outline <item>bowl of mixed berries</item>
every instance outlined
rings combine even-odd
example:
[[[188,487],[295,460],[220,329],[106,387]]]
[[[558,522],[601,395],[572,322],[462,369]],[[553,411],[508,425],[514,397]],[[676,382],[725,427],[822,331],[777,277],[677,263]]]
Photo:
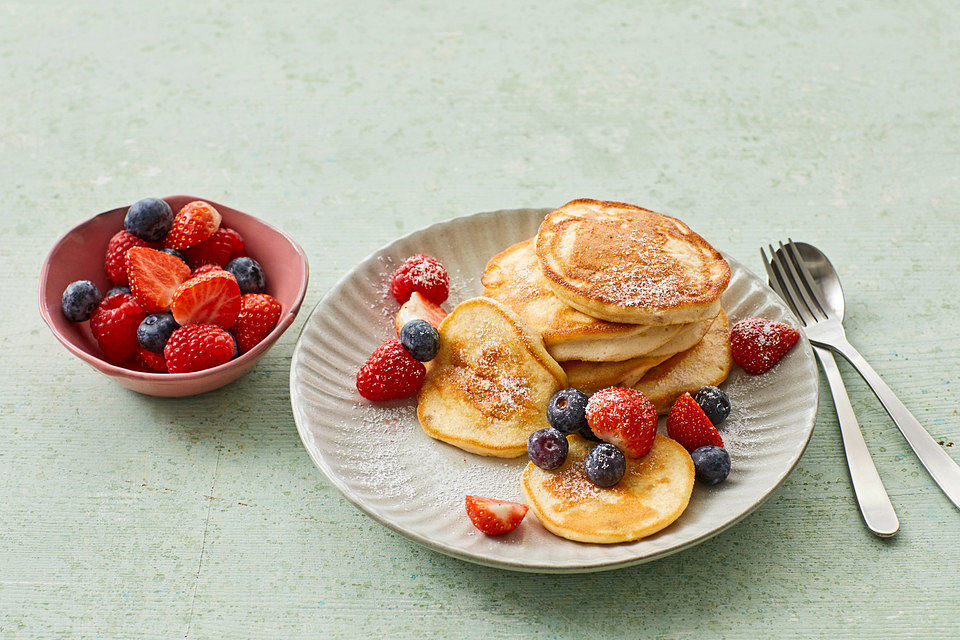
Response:
[[[104,212],[74,227],[56,242],[43,264],[40,280],[40,313],[58,340],[81,360],[130,389],[155,396],[189,396],[219,388],[246,373],[292,323],[302,303],[308,280],[308,264],[304,252],[294,240],[280,230],[248,214],[216,203],[186,195],[163,198],[146,198],[131,205]]]

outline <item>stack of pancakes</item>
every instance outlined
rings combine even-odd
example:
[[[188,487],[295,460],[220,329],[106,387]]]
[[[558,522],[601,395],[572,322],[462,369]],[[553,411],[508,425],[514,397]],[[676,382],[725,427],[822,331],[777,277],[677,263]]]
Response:
[[[484,296],[501,302],[541,335],[547,352],[562,365],[570,385],[588,393],[610,386],[629,386],[641,390],[663,414],[680,394],[724,381],[731,368],[727,321],[719,300],[730,279],[730,268],[719,252],[681,221],[629,204],[579,198],[550,213],[541,224],[537,236],[511,246],[490,260],[482,276]]]

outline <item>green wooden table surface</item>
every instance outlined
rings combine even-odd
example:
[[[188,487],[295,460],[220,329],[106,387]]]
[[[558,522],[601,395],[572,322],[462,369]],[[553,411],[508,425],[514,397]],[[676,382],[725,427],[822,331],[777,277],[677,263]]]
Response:
[[[578,196],[622,199],[675,215],[757,271],[759,244],[789,236],[817,244],[833,259],[847,288],[848,335],[950,454],[960,459],[960,340],[956,273],[960,240],[960,17],[951,2],[752,3],[504,2],[201,3],[176,1],[153,3],[0,2],[0,263],[3,378],[0,400],[0,638],[588,637],[625,638],[960,637],[960,514],[937,489],[863,383],[842,365],[865,436],[903,525],[895,540],[877,540],[864,529],[852,495],[833,408],[824,383],[814,438],[796,469],[770,500],[741,524],[701,545],[645,566],[594,575],[537,577],[483,568],[435,554],[382,527],[351,506],[314,468],[297,436],[288,400],[288,367],[302,317],[245,379],[202,397],[156,400],[123,390],[67,353],[42,325],[35,304],[40,260],[59,234],[85,217],[149,195],[195,193],[254,213],[295,235],[312,259],[306,312],[352,264],[401,233],[454,216],[498,208],[556,206]]]

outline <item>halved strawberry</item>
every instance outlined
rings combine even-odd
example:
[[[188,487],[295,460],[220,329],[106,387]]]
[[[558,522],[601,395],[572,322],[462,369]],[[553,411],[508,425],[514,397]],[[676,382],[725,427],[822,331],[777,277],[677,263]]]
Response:
[[[692,397],[689,393],[685,393],[675,401],[667,417],[667,432],[670,438],[674,439],[689,452],[708,445],[724,447],[723,441],[719,433],[698,403]]]
[[[415,291],[411,293],[409,300],[400,307],[395,319],[395,326],[398,336],[402,327],[408,322],[415,319],[420,319],[425,320],[437,329],[442,321],[448,313],[438,305],[432,302],[419,292]]]
[[[180,325],[193,324],[215,324],[225,329],[230,328],[235,322],[240,309],[240,289],[233,275],[225,271],[219,270],[208,272],[189,279],[179,286],[174,293],[170,306],[174,318]]]
[[[488,535],[498,535],[510,532],[517,528],[528,511],[528,506],[516,502],[504,501],[483,497],[467,495],[465,499],[466,511],[473,525],[482,532]]]
[[[168,310],[173,295],[178,286],[190,277],[190,269],[177,257],[154,249],[143,247],[133,247],[126,252],[125,263],[131,291],[141,308],[148,313],[156,313]]]
[[[184,206],[176,215],[171,228],[165,239],[165,246],[181,250],[196,246],[212,237],[219,227],[221,222],[221,215],[211,204],[201,201],[194,201]]]

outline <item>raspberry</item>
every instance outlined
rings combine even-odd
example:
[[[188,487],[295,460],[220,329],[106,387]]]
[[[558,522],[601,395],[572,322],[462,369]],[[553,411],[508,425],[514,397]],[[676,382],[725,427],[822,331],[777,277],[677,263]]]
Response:
[[[424,364],[414,359],[397,339],[388,339],[377,348],[359,370],[356,377],[356,385],[361,396],[372,401],[381,401],[402,398],[416,393],[422,385],[426,372]]]
[[[647,455],[653,446],[657,430],[658,416],[655,408],[642,392],[630,388],[611,387],[597,392],[591,397],[586,406],[586,417],[590,428],[597,437],[606,442],[615,445],[628,457],[637,458]]]
[[[125,230],[121,230],[114,235],[108,243],[105,258],[105,269],[110,280],[117,285],[128,285],[128,279],[125,261],[126,251],[133,247],[140,247],[157,248],[158,244],[142,240],[131,234]]]
[[[234,356],[234,341],[229,333],[216,325],[208,324],[189,324],[180,327],[171,336],[164,349],[164,355],[169,373],[184,373],[203,370],[229,362]]]
[[[264,294],[243,294],[240,300],[240,310],[233,328],[233,333],[236,337],[240,353],[245,353],[254,347],[266,337],[276,325],[281,315],[281,305],[274,297]]]
[[[692,452],[704,446],[713,446],[720,447],[724,446],[721,436],[706,414],[689,393],[685,393],[675,401],[667,417],[667,432],[670,438],[674,439],[688,451]]]
[[[123,364],[135,356],[138,348],[137,329],[146,316],[131,294],[119,293],[104,299],[90,317],[90,328],[104,354],[106,360],[113,364]]]
[[[734,324],[730,334],[731,353],[733,360],[749,374],[758,375],[766,372],[773,368],[796,343],[799,338],[799,332],[791,326],[762,318],[750,318]]]
[[[397,269],[392,276],[390,284],[392,296],[401,304],[405,304],[414,291],[418,291],[436,305],[440,305],[447,299],[449,292],[449,276],[442,264],[434,257],[424,254],[417,254],[405,260]]]

